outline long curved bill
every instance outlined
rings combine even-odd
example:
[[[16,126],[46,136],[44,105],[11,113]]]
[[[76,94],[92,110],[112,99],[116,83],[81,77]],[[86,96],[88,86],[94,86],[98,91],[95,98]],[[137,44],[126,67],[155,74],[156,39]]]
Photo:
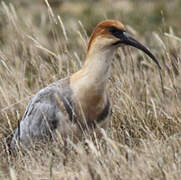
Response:
[[[145,53],[156,63],[160,70],[161,68],[161,67],[154,55],[144,46],[133,38],[128,32],[123,32],[124,38],[123,40],[122,38],[122,43],[124,43],[124,44],[132,46],[138,49],[139,49]]]

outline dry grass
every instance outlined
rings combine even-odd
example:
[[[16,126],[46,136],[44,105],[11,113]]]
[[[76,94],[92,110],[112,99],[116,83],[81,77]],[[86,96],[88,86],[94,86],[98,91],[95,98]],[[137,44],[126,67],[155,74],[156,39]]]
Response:
[[[108,89],[113,106],[113,115],[111,127],[105,132],[102,140],[93,143],[91,139],[87,139],[87,147],[81,142],[76,145],[69,142],[69,153],[64,153],[61,142],[45,145],[38,150],[31,150],[24,154],[20,151],[15,158],[4,152],[3,145],[0,149],[0,179],[7,179],[123,179],[181,179],[181,173],[181,93],[180,61],[181,55],[181,39],[175,35],[172,28],[168,28],[166,20],[158,14],[158,20],[154,12],[159,11],[158,7],[164,10],[169,6],[173,13],[180,2],[175,0],[170,7],[168,3],[150,1],[147,5],[143,4],[145,8],[141,11],[144,15],[147,7],[147,14],[154,14],[156,20],[149,24],[145,24],[148,29],[144,30],[142,22],[138,21],[143,17],[132,8],[136,5],[131,1],[115,2],[115,6],[108,1],[103,13],[92,10],[100,7],[105,1],[94,2],[90,6],[82,0],[76,7],[69,2],[57,1],[51,6],[56,4],[56,8],[52,9],[46,6],[42,1],[29,3],[25,0],[21,0],[8,5],[2,1],[0,11],[0,124],[0,137],[1,141],[15,128],[22,115],[29,100],[38,90],[56,80],[64,77],[78,70],[83,62],[85,55],[88,36],[99,20],[108,17],[127,20],[129,24],[135,21],[135,27],[139,24],[140,32],[144,32],[142,37],[133,27],[127,27],[134,33],[137,39],[147,45],[157,57],[162,67],[161,73],[162,77],[161,81],[158,68],[142,53],[132,48],[120,49],[113,62],[112,74],[109,80]],[[176,19],[171,24],[176,30],[181,27]],[[124,10],[120,15],[118,6]],[[131,21],[131,15],[134,11],[135,17]],[[168,11],[168,22],[172,22],[170,17]],[[109,10],[110,3],[113,8]]]

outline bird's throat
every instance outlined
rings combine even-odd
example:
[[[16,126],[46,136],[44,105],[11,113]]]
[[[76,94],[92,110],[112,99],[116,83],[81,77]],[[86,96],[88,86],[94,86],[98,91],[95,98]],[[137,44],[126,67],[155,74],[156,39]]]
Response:
[[[91,93],[92,95],[96,95],[96,96],[104,93],[106,86],[107,81],[110,74],[112,58],[113,58],[114,52],[113,52],[109,50],[97,53],[96,52],[94,53],[88,54],[85,62],[82,68],[76,73],[72,75],[71,79],[71,83],[75,91],[81,95],[87,94],[87,95]]]

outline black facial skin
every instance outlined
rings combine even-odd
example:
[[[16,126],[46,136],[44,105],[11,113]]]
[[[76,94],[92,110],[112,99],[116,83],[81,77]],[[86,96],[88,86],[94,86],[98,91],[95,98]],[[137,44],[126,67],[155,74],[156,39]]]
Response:
[[[156,63],[160,70],[161,68],[161,67],[158,62],[154,56],[147,48],[137,41],[127,32],[123,30],[121,30],[115,27],[110,27],[109,30],[110,33],[114,36],[120,40],[116,42],[112,45],[124,44],[127,45],[132,46],[143,51],[145,53]]]
[[[120,39],[123,39],[124,37],[123,32],[126,32],[115,27],[110,27],[109,30],[110,33],[114,36]]]

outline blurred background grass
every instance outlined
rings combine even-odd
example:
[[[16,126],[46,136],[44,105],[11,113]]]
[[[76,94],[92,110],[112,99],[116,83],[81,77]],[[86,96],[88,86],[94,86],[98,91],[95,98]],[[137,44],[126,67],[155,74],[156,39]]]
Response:
[[[159,30],[164,21],[166,22],[164,25],[173,27],[179,33],[180,24],[177,19],[180,17],[180,10],[181,2],[178,0],[168,1],[170,0],[162,0],[158,1],[154,0],[120,0],[122,1],[116,0],[111,1],[107,0],[89,0],[85,1],[81,0],[74,0],[72,1],[68,0],[62,1],[64,0],[50,0],[49,2],[55,13],[59,13],[61,17],[65,18],[68,24],[69,23],[76,20],[80,20],[84,24],[86,28],[90,31],[90,27],[94,26],[101,20],[107,18],[122,19],[123,23],[129,22],[129,24],[134,25],[135,28],[142,32],[148,31]],[[32,15],[35,21],[35,23],[39,24],[41,18],[42,12],[46,13],[46,8],[44,0],[32,0],[31,2],[26,0],[6,0],[5,3],[7,4],[12,3],[18,11],[23,11],[28,10],[26,16],[30,13],[34,13]]]

